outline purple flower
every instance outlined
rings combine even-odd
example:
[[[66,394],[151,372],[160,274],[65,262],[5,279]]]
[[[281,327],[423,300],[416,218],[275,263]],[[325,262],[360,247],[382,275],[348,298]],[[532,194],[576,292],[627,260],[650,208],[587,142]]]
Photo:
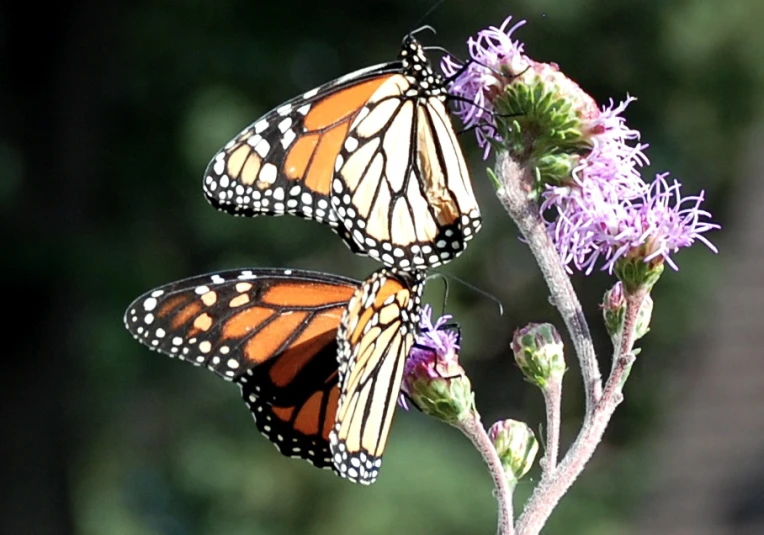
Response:
[[[412,348],[406,365],[407,369],[414,366],[418,363],[431,360],[435,357],[442,359],[455,359],[459,351],[459,343],[457,333],[444,327],[452,317],[451,315],[443,315],[433,324],[431,320],[432,310],[429,305],[424,305],[421,312],[419,326],[420,330],[415,339],[415,344]]]
[[[493,99],[510,80],[529,66],[529,60],[523,53],[523,44],[511,38],[513,32],[523,25],[526,21],[519,21],[507,30],[512,19],[510,15],[499,28],[493,26],[479,32],[476,38],[470,38],[467,42],[471,59],[464,65],[449,56],[444,57],[441,63],[441,69],[450,80],[449,93],[456,98],[454,102],[454,112],[463,122],[466,128],[476,127],[476,134],[479,146],[484,149],[484,158],[487,158],[490,148],[489,141],[497,138],[493,124]]]
[[[639,131],[627,127],[622,114],[630,103],[637,99],[629,97],[616,107],[611,99],[610,106],[604,108],[585,125],[585,131],[592,148],[573,170],[573,179],[579,185],[588,182],[596,182],[598,188],[606,199],[622,199],[635,197],[643,193],[646,187],[637,168],[648,164],[649,160],[643,151],[649,146],[637,142],[641,139]],[[631,141],[637,141],[633,146]]]
[[[712,216],[706,211],[699,208],[704,199],[704,191],[698,195],[682,197],[680,193],[681,184],[675,180],[669,185],[666,172],[656,177],[649,189],[638,198],[624,203],[626,217],[621,223],[622,231],[617,235],[610,238],[612,255],[604,267],[610,271],[617,260],[622,257],[627,256],[642,258],[646,262],[663,261],[676,271],[678,267],[669,256],[681,248],[688,247],[698,240],[705,244],[709,249],[716,253],[717,249],[703,234],[709,230],[720,229],[719,225],[702,220]]]
[[[605,261],[602,268],[612,273],[617,261],[624,258],[639,258],[645,262],[666,263],[674,269],[679,269],[669,255],[699,240],[716,253],[716,248],[703,234],[720,226],[705,220],[711,214],[699,208],[704,195],[682,197],[680,193],[681,186],[676,180],[670,185],[663,174],[656,177],[652,184],[636,196],[626,195],[622,198],[596,180],[583,180],[580,186],[550,188],[544,204],[545,209],[554,206],[557,210],[557,218],[549,224],[549,231],[565,264],[572,265],[588,274],[592,272],[601,256]]]
[[[424,305],[421,310],[419,326],[419,332],[416,336],[414,345],[410,351],[404,367],[404,377],[402,387],[404,393],[411,395],[413,381],[419,378],[435,379],[441,377],[441,371],[453,363],[458,364],[458,358],[459,347],[457,334],[451,330],[441,329],[453,317],[449,315],[441,316],[433,325],[431,320],[432,310],[429,305]],[[399,405],[408,410],[405,394],[399,397]]]
[[[458,360],[459,346],[457,333],[444,328],[451,316],[445,314],[433,324],[431,320],[432,309],[425,305],[422,310],[419,327],[420,331],[405,363],[402,385],[402,394],[399,399],[399,404],[407,410],[406,395],[424,412],[442,420],[453,422],[462,419],[472,408],[472,395],[470,382]]]
[[[535,181],[528,192],[541,197],[540,211],[547,220],[547,228],[569,272],[574,268],[590,274],[602,259],[602,268],[612,273],[618,264],[625,269],[624,259],[637,259],[661,269],[665,263],[677,270],[671,255],[699,240],[716,253],[715,248],[703,234],[720,226],[708,221],[710,215],[699,208],[704,195],[681,197],[679,183],[669,184],[661,174],[649,185],[642,179],[641,168],[649,164],[639,132],[626,124],[623,114],[634,98],[629,96],[617,106],[613,101],[601,108],[576,83],[565,76],[554,63],[538,63],[525,55],[523,45],[511,37],[524,21],[512,25],[510,16],[501,26],[484,29],[468,41],[470,60],[463,65],[447,56],[440,65],[448,80],[450,95],[456,100],[455,111],[467,128],[474,127],[486,159],[494,142],[501,142],[512,158],[528,166]]]

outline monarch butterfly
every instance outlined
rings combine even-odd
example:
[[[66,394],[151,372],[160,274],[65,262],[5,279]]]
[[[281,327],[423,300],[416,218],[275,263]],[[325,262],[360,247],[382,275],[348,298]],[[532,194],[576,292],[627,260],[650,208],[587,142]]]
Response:
[[[324,273],[284,269],[231,270],[172,282],[143,294],[128,307],[124,319],[127,329],[138,341],[152,349],[211,370],[238,385],[259,430],[286,456],[303,458],[320,468],[329,468],[350,481],[369,484],[376,479],[399,392],[404,362],[413,344],[424,280],[421,272],[409,273],[383,267],[363,282]]]
[[[468,242],[481,228],[481,218],[466,166],[445,103],[447,95],[443,78],[434,72],[419,42],[410,34],[404,38],[397,61],[361,69],[291,99],[248,126],[214,156],[207,167],[202,184],[206,199],[217,209],[236,215],[280,215],[287,213],[326,223],[338,233],[353,252],[377,259],[385,265],[405,270],[425,269],[444,264],[461,254]]]

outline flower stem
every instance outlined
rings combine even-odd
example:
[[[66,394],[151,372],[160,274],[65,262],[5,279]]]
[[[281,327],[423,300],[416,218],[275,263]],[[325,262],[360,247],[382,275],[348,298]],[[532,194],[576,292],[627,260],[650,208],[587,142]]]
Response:
[[[600,399],[586,419],[577,438],[554,473],[549,477],[545,474],[534,491],[517,523],[517,535],[535,535],[539,533],[559,501],[580,474],[594,452],[601,439],[613,413],[622,400],[622,387],[626,376],[634,361],[632,350],[635,339],[636,320],[647,291],[641,291],[633,294],[627,298],[624,324],[620,343],[614,353],[614,364]]]
[[[473,444],[481,455],[489,469],[495,485],[495,493],[499,506],[499,514],[497,535],[514,535],[513,520],[513,505],[512,501],[513,489],[510,485],[500,460],[492,442],[484,428],[476,411],[473,411],[469,417],[454,424]]]
[[[559,445],[559,437],[561,421],[560,414],[562,385],[560,381],[549,382],[543,390],[546,408],[546,449],[544,457],[542,461],[542,467],[545,473],[549,473],[554,471],[557,464]]]
[[[527,166],[522,166],[510,157],[506,151],[502,151],[497,154],[496,175],[501,185],[497,195],[505,208],[518,227],[535,257],[549,288],[553,304],[557,307],[562,316],[573,342],[580,364],[586,396],[586,414],[590,415],[601,394],[602,382],[594,346],[582,308],[559,256],[547,232],[536,203],[530,198],[530,194],[533,178]]]
[[[635,290],[625,292],[626,306],[623,325],[621,332],[620,341],[616,351],[614,362],[621,356],[629,354],[635,341],[636,328],[641,308],[649,292],[648,288],[641,286]]]

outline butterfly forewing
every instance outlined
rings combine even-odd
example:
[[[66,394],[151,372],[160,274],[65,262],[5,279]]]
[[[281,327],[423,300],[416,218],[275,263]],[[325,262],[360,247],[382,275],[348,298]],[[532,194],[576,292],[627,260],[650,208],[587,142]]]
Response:
[[[125,324],[136,339],[150,348],[199,366],[204,365],[225,379],[239,384],[243,397],[254,417],[258,428],[286,455],[304,458],[320,467],[334,467],[329,461],[328,436],[335,419],[339,394],[336,332],[348,301],[360,283],[342,277],[304,271],[255,269],[229,271],[195,277],[161,286],[136,299],[125,312]]]
[[[336,472],[347,479],[364,484],[372,484],[377,477],[400,390],[404,364],[413,343],[419,312],[421,292],[423,285],[421,272],[409,274],[385,268],[375,273],[355,292],[342,319],[338,334],[338,347],[340,394],[335,425],[330,435],[330,447]]]
[[[204,175],[203,189],[206,197],[213,206],[234,215],[281,215],[287,213],[337,226],[337,218],[330,206],[330,191],[335,159],[345,139],[350,122],[379,85],[384,84],[390,72],[399,69],[397,62],[363,69],[319,87],[289,101],[274,109],[246,128],[213,157]]]

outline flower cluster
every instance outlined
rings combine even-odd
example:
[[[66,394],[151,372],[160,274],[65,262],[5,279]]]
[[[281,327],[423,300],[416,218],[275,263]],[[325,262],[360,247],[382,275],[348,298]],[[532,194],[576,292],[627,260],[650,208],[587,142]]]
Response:
[[[478,142],[487,157],[493,145],[514,155],[525,154],[539,180],[540,210],[546,221],[549,233],[569,272],[574,268],[589,274],[598,265],[611,273],[624,261],[639,261],[662,268],[664,262],[674,269],[679,269],[670,255],[698,240],[717,253],[716,249],[703,234],[720,226],[706,220],[711,215],[700,208],[704,194],[682,197],[680,182],[668,180],[665,172],[646,183],[640,169],[649,163],[639,132],[627,126],[622,114],[634,98],[628,97],[621,103],[597,108],[576,84],[562,75],[556,65],[538,63],[525,56],[523,45],[511,36],[525,21],[511,25],[509,16],[500,27],[489,27],[467,42],[471,58],[464,66],[449,57],[443,59],[442,69],[450,81],[449,92],[457,100],[455,112],[468,127],[476,127]],[[500,138],[497,133],[513,130],[525,129],[517,138],[527,146],[520,150],[504,135]],[[506,120],[496,108],[512,110],[525,119]],[[548,124],[564,125],[542,141],[540,132],[549,131]],[[557,123],[544,118],[544,112],[554,112]],[[528,117],[536,123],[528,127]],[[554,166],[543,166],[553,160]],[[555,174],[550,169],[565,171]],[[516,101],[508,106],[507,99]],[[529,95],[525,101],[519,97]]]

